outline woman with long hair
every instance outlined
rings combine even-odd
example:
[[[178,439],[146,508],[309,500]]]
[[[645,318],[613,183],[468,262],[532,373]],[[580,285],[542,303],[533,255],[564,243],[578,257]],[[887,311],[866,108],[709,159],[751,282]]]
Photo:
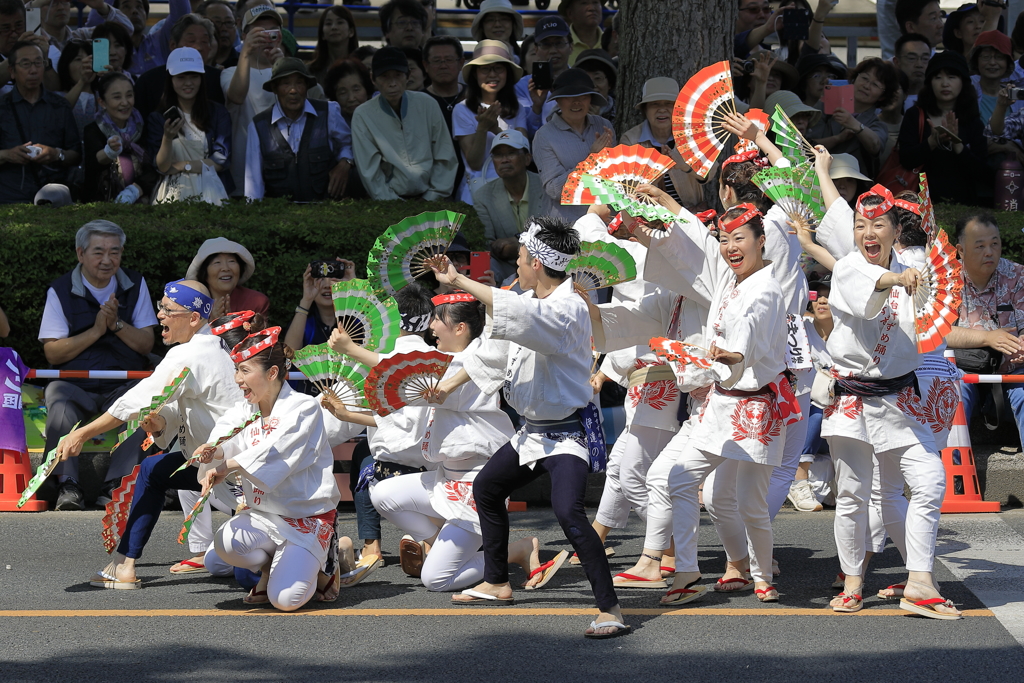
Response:
[[[73,109],[80,136],[84,135],[84,127],[95,119],[97,103],[93,88],[97,75],[92,69],[92,43],[85,41],[70,41],[62,52],[56,68],[61,90]]]
[[[335,5],[323,11],[318,26],[317,41],[312,59],[307,65],[311,73],[320,85],[327,89],[327,81],[326,76],[329,68],[338,61],[350,58],[359,47],[359,43],[355,19],[350,10],[341,5]]]
[[[101,24],[93,29],[92,40],[103,38],[109,40],[109,71],[124,73],[134,82],[134,76],[127,73],[133,62],[134,43],[126,28],[115,22],[107,22]]]

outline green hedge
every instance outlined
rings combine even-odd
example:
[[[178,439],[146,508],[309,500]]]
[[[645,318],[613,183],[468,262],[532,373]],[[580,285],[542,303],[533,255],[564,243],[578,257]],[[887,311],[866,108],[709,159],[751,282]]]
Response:
[[[139,207],[105,204],[74,206],[56,210],[23,205],[0,206],[0,305],[9,317],[13,334],[2,343],[16,349],[30,367],[48,368],[37,336],[48,283],[75,265],[74,236],[80,226],[91,219],[109,219],[122,227],[127,236],[122,266],[144,273],[155,302],[162,294],[163,283],[182,277],[204,239],[220,236],[242,243],[253,253],[257,270],[247,285],[266,294],[271,300],[270,318],[277,324],[287,324],[301,296],[301,274],[309,260],[338,256],[355,261],[358,274],[365,274],[366,256],[378,235],[395,222],[424,211],[453,210],[468,215],[462,229],[473,248],[483,248],[483,228],[473,208],[461,203],[396,201],[392,202],[350,201],[320,204],[298,205],[282,200],[268,200],[252,206],[238,203],[221,208],[199,203]]]

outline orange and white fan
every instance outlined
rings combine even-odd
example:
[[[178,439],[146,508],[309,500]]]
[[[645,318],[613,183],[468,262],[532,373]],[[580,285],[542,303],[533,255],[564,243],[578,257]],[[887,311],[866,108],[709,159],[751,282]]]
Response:
[[[584,175],[597,176],[620,187],[623,194],[633,196],[637,187],[643,184],[651,184],[676,165],[674,160],[655,149],[639,145],[618,145],[591,154],[577,165],[569,175],[563,187],[561,201],[562,205],[583,205],[604,203],[599,196],[594,194],[583,180]]]
[[[364,394],[368,404],[378,415],[385,416],[405,406],[427,406],[426,393],[436,388],[451,362],[452,356],[436,351],[415,351],[384,358],[369,372],[364,385]]]
[[[685,365],[690,364],[696,367],[706,369],[711,367],[712,361],[708,356],[707,350],[701,347],[665,337],[655,337],[650,339],[649,346],[656,355],[668,361]]]
[[[769,129],[770,123],[767,113],[760,109],[752,108],[743,115],[751,121],[763,132],[767,133]],[[734,146],[734,153],[739,154],[750,151],[758,151],[759,149],[754,141],[744,138],[740,138]]]
[[[737,114],[730,61],[720,61],[701,70],[688,80],[679,93],[673,110],[672,127],[678,150],[684,160],[701,178],[706,178],[732,135],[722,126],[726,113]]]
[[[944,231],[939,230],[931,244],[925,265],[921,270],[921,282],[914,295],[916,341],[918,353],[927,353],[939,347],[956,322],[961,301],[962,280],[960,263],[955,250],[950,244]]]

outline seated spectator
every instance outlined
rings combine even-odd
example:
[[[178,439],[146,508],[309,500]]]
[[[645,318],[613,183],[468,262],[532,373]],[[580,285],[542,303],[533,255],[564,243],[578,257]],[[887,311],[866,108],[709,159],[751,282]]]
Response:
[[[352,166],[352,136],[338,104],[321,100],[308,100],[307,93],[317,83],[301,60],[289,57],[275,63],[271,79],[262,85],[264,89],[275,94],[277,101],[273,106],[255,116],[249,126],[246,158],[245,195],[250,201],[267,197],[284,197],[296,201],[321,201],[327,198],[339,199],[343,196]]]
[[[428,40],[424,49],[424,65],[430,84],[424,91],[435,99],[440,107],[449,131],[453,126],[452,118],[454,107],[466,97],[466,87],[459,81],[465,60],[461,42],[452,36],[434,36]]]
[[[169,44],[171,30],[181,17],[193,11],[189,0],[168,0],[168,14],[163,24],[152,31],[147,30],[150,9],[148,0],[114,0],[113,6],[129,18],[134,30],[131,35],[135,56],[127,70],[134,75],[139,75],[151,69],[164,66],[170,50]],[[92,12],[86,25],[94,25]]]
[[[34,0],[27,5],[40,9],[40,25],[36,32],[45,39],[52,48],[47,55],[54,64],[57,60],[64,47],[72,40],[91,40],[94,28],[106,22],[115,22],[124,28],[130,37],[134,29],[130,18],[102,0],[83,0],[83,4],[89,7],[87,27],[71,30],[68,25],[71,18],[71,4],[66,0]]]
[[[601,49],[585,50],[576,57],[575,67],[585,71],[594,82],[596,91],[607,101],[603,108],[592,104],[591,113],[604,118],[614,123],[616,112],[615,98],[614,94],[617,81],[617,66],[608,53]]]
[[[561,192],[568,176],[578,163],[591,154],[615,144],[615,135],[610,123],[604,119],[588,113],[593,102],[603,102],[603,98],[596,91],[590,78],[584,71],[573,68],[565,71],[555,80],[551,95],[557,104],[557,111],[547,123],[538,130],[533,143],[533,154],[544,189],[548,206],[544,214],[557,216],[572,223],[587,212],[587,206],[561,206]]]
[[[734,57],[738,59],[746,59],[752,51],[759,46],[767,49],[765,42],[768,37],[775,34],[782,20],[782,13],[784,9],[791,8],[796,4],[792,2],[781,3],[774,11],[767,0],[738,0],[738,13],[735,25],[734,48]],[[790,61],[796,61],[798,54]],[[820,37],[820,28],[817,35]]]
[[[957,10],[947,14],[943,28],[942,41],[945,51],[953,51],[963,56],[965,60],[969,59],[976,40],[983,31],[997,31],[1001,14],[1001,8],[982,2],[963,3]]]
[[[842,80],[847,78],[847,69],[833,55],[809,55],[799,59],[796,65],[799,76],[796,92],[804,104],[821,109],[824,92],[831,79],[837,79]]]
[[[114,73],[99,78],[96,87],[99,111],[96,121],[86,127],[84,133],[84,178],[81,193],[81,202],[147,203],[158,179],[151,159],[144,149],[144,123],[140,113],[134,107],[134,96],[132,83],[126,74]]]
[[[832,154],[846,153],[857,157],[860,167],[870,176],[876,175],[880,166],[880,156],[888,137],[887,127],[878,117],[878,109],[887,106],[895,99],[899,84],[896,69],[891,63],[877,58],[868,58],[859,63],[848,75],[854,90],[853,112],[838,107],[831,115],[825,115],[822,127],[815,139],[815,143],[826,147]]]
[[[761,51],[756,58],[754,71],[750,74],[751,92],[748,103],[753,108],[763,108],[765,99],[779,90],[794,91],[799,80],[799,73],[794,66],[779,58],[770,51]]]
[[[572,51],[572,44],[569,39],[570,29],[567,23],[560,16],[548,16],[537,22],[533,36],[536,52],[535,61],[550,63],[551,77],[556,79],[569,68],[569,57]],[[517,96],[522,104],[531,108],[529,133],[531,137],[548,119],[555,106],[553,102],[549,103],[549,91],[532,86],[532,71],[527,71],[516,86]]]
[[[579,55],[586,50],[601,49],[603,9],[601,0],[560,0],[557,10],[570,27],[570,41],[572,45],[572,50],[568,62],[570,66],[575,66]]]
[[[492,269],[499,284],[515,272],[519,248],[518,235],[524,230],[529,217],[542,214],[544,205],[543,190],[540,178],[536,173],[526,170],[532,161],[529,142],[520,131],[513,129],[500,132],[490,141],[490,159],[498,177],[478,187],[473,194],[473,204],[484,227],[484,232],[492,257]]]
[[[109,57],[108,66],[105,71],[131,74],[131,67],[136,62],[131,32],[126,29],[118,23],[109,22],[93,28],[92,35],[93,40],[102,38],[108,40],[108,51]],[[131,79],[134,84],[134,78]]]
[[[764,110],[768,112],[774,112],[776,105],[780,106],[800,133],[806,137],[811,129],[816,126],[822,117],[822,111],[816,107],[810,106],[802,102],[799,96],[795,93],[783,90],[778,90],[766,99]]]
[[[948,346],[954,349],[987,349],[998,374],[1018,374],[1024,362],[1024,344],[1020,341],[1024,330],[1020,313],[1024,308],[1024,266],[1001,257],[1002,243],[998,226],[992,214],[982,213],[962,217],[957,221],[955,239],[962,266],[963,290],[958,322],[947,338]],[[994,398],[1008,398],[1019,433],[1024,434],[1024,387],[1013,383],[992,387],[1002,395]],[[962,402],[968,421],[982,405],[982,396],[988,394],[985,385],[963,384],[962,389]]]
[[[643,87],[640,101],[635,107],[644,115],[644,122],[623,133],[620,143],[626,145],[640,145],[658,150],[672,158],[677,163],[659,182],[668,194],[683,206],[693,210],[704,204],[702,181],[683,160],[676,148],[672,132],[672,113],[680,88],[674,79],[662,77],[647,80]]]
[[[491,140],[501,131],[515,129],[525,134],[527,128],[525,108],[521,107],[515,95],[515,84],[522,75],[522,69],[512,61],[508,46],[501,41],[483,40],[476,45],[473,60],[466,64],[462,72],[467,88],[466,100],[456,105],[453,114],[453,133],[459,145],[461,159],[465,167],[465,175],[458,192],[458,200],[473,204],[472,192],[478,186],[497,177],[488,156]]]
[[[206,286],[214,300],[210,320],[232,313],[249,310],[256,312],[266,317],[269,309],[269,300],[265,294],[240,286],[250,279],[255,270],[255,262],[250,252],[242,245],[222,237],[205,240],[187,270],[186,279],[201,282]]]
[[[908,77],[909,83],[904,111],[915,103],[918,95],[923,87],[925,70],[932,53],[931,45],[924,36],[914,33],[903,34],[896,42],[893,60],[894,66]]]
[[[336,63],[327,71],[325,89],[327,98],[340,106],[342,115],[351,128],[352,117],[356,108],[367,101],[375,89],[368,69],[358,60],[353,57]],[[363,199],[368,196],[358,173],[349,173],[346,196],[352,198]]]
[[[976,204],[979,189],[986,188],[991,197],[991,175],[985,163],[987,152],[983,126],[979,118],[977,102],[966,61],[956,52],[946,51],[932,56],[927,68],[924,88],[919,96],[917,104],[905,113],[898,141],[901,165],[908,169],[918,168],[927,174],[932,195],[951,201],[968,204]]]
[[[167,76],[164,80],[164,89],[158,108],[148,116],[147,150],[160,176],[153,198],[155,203],[199,198],[209,203],[218,204],[227,200],[234,185],[229,170],[231,136],[230,117],[223,105],[210,101],[203,80],[205,67],[201,54],[193,48],[181,47],[171,52],[166,63]],[[164,113],[175,110],[176,116],[166,120]]]
[[[70,41],[62,52],[56,69],[60,84],[60,91],[72,107],[75,120],[79,130],[79,139],[83,136],[85,126],[96,118],[97,105],[93,87],[97,75],[92,69],[92,43],[85,41]]]
[[[75,242],[78,265],[52,282],[48,288],[38,336],[47,360],[54,368],[62,370],[113,370],[138,371],[146,369],[154,342],[153,329],[157,321],[146,282],[140,273],[120,268],[125,238],[120,227],[108,221],[96,220],[85,224],[77,232]],[[136,382],[85,379],[51,381],[44,390],[47,409],[45,453],[51,451],[76,423],[104,411]],[[79,458],[72,458],[59,464],[55,470],[60,486],[56,510],[82,510],[85,502],[79,483]],[[137,446],[126,442],[112,453],[104,494],[108,498],[110,489],[138,463],[141,454]]]
[[[532,68],[533,62],[537,61],[537,48],[535,42],[535,35],[533,34],[525,37],[520,47],[521,57],[521,65],[524,70],[524,73],[528,75],[532,73]]]
[[[337,271],[330,276],[317,278],[312,275],[311,266],[307,265],[302,277],[303,288],[302,297],[284,337],[284,342],[291,348],[298,350],[309,344],[319,344],[327,342],[337,325],[331,286],[338,281],[355,279],[355,265],[350,261],[336,257],[322,261],[337,261]],[[318,394],[310,384],[311,390]]]
[[[1005,85],[1000,89],[996,105],[985,131],[987,139],[987,147],[989,154],[1005,154],[1024,163],[1024,109],[1018,109],[1013,114],[1007,115],[1006,111],[1020,104],[1020,100],[1009,98],[1010,85]]]
[[[369,45],[362,45],[354,52],[354,57],[363,63],[367,70],[372,71],[372,58],[378,49],[376,47]]]
[[[939,5],[938,0],[897,0],[895,8],[896,19],[902,34],[918,34],[924,37],[932,49],[943,41],[944,14]]]
[[[998,104],[998,95],[1004,84],[1013,74],[1015,69],[1010,38],[998,31],[987,31],[980,34],[976,40],[970,54],[970,64],[973,74],[971,79],[976,91],[979,109],[983,124],[987,126]],[[1005,108],[1003,114],[1019,111],[1024,103],[1018,100],[1010,103],[1008,113]],[[1002,149],[993,149],[990,144],[989,154],[1008,150]]]
[[[400,48],[412,48],[421,49],[428,34],[428,23],[429,19],[427,11],[418,0],[390,0],[379,8],[379,17],[381,29],[385,45]]]
[[[423,62],[422,50],[416,48],[402,48],[403,53],[406,55],[408,61],[409,75],[406,88],[410,91],[423,92],[425,88],[426,77]]]
[[[508,45],[516,64],[520,63],[520,56],[518,41],[522,40],[524,31],[523,17],[515,9],[509,0],[482,0],[478,13],[474,16],[471,28],[471,33],[473,40],[480,42],[485,39],[502,41]]]
[[[329,68],[337,62],[352,56],[359,46],[355,20],[350,10],[341,5],[335,5],[325,10],[321,15],[318,27],[317,41],[312,59],[307,65],[311,73],[320,85],[326,89],[325,79]]]
[[[458,163],[454,148],[440,109],[432,98],[425,93],[407,92],[408,62],[403,52],[395,48],[381,48],[373,57],[373,80],[379,94],[355,110],[352,121],[352,138],[356,166],[365,188],[373,199],[421,198],[426,201],[442,199],[452,195]]]
[[[170,41],[171,51],[186,47],[197,50],[204,64],[211,66],[216,42],[215,29],[211,21],[197,14],[186,14],[172,27]],[[162,114],[167,108],[160,108],[160,103],[163,98],[168,78],[168,69],[163,65],[148,71],[137,78],[135,83],[136,105],[145,120],[149,120],[150,114],[159,109]],[[202,73],[200,80],[208,101],[224,105],[224,93],[221,85],[219,69],[210,68],[208,73]]]
[[[53,57],[60,54],[56,48],[51,49],[50,45],[45,38],[38,33],[26,33],[26,19],[25,4],[19,0],[0,0],[0,84],[8,84],[10,79],[11,52],[15,44],[23,40],[37,43],[44,54],[52,58],[53,65],[59,60]],[[61,90],[54,73],[48,70],[44,76],[44,86],[53,90]]]
[[[48,183],[67,184],[68,171],[81,160],[81,141],[71,106],[65,98],[44,88],[42,83],[47,60],[40,46],[34,42],[18,42],[12,51],[10,72],[14,83],[13,89],[0,97],[0,203],[31,203],[38,190]]]
[[[834,154],[829,171],[829,175],[841,197],[849,204],[851,208],[855,208],[856,199],[867,190],[871,183],[871,179],[861,173],[858,161],[855,156],[844,153]]]
[[[886,127],[887,137],[885,145],[880,156],[881,167],[884,167],[897,142],[904,115],[904,104],[909,86],[909,80],[905,72],[896,71],[899,87],[893,100],[886,106],[881,108],[878,117]]]
[[[224,0],[205,0],[196,8],[195,13],[210,20],[214,27],[216,50],[212,58],[212,65],[221,68],[236,66],[238,61],[239,53],[236,47],[238,40],[238,29],[236,25],[234,13],[230,4]]]

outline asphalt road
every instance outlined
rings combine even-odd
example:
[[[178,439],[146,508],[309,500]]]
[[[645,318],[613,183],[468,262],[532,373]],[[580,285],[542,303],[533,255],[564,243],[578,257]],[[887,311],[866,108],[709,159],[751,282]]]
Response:
[[[290,615],[244,606],[243,593],[232,581],[201,574],[170,576],[167,566],[188,555],[175,541],[182,516],[165,512],[138,567],[145,588],[137,591],[106,591],[88,587],[87,578],[106,563],[99,537],[101,512],[0,515],[0,681],[275,681],[279,680],[374,681],[621,681],[662,680],[711,681],[935,681],[962,678],[972,682],[1020,680],[1024,664],[1024,596],[1018,587],[1024,570],[1024,511],[944,518],[936,572],[944,593],[969,613],[961,622],[941,622],[908,615],[873,597],[857,615],[834,615],[826,607],[837,566],[830,513],[802,514],[786,509],[776,519],[776,556],[784,573],[777,579],[781,602],[762,606],[749,591],[735,596],[710,593],[701,601],[673,611],[657,610],[658,591],[619,591],[633,634],[610,641],[586,641],[581,634],[592,617],[592,604],[582,570],[567,566],[541,592],[518,592],[515,608],[452,610],[447,594],[430,593],[403,574],[394,560],[361,585],[344,590],[336,603],[315,605]],[[548,509],[513,514],[514,534],[540,537],[544,558],[567,546]],[[613,572],[628,569],[641,549],[642,526],[636,519],[628,529],[611,535]],[[868,594],[901,579],[898,553],[891,546],[873,562]],[[725,560],[710,522],[704,518],[700,548],[702,567],[709,583]],[[385,551],[396,550],[398,532],[385,526]],[[345,528],[354,533],[354,514],[344,514]]]

